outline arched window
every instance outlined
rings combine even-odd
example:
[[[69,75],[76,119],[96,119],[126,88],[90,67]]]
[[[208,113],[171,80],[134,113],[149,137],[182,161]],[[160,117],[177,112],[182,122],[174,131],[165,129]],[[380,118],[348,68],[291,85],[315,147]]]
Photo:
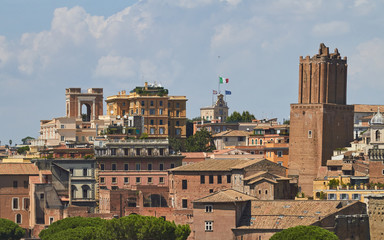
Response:
[[[378,129],[375,134],[376,136],[376,141],[380,141],[380,132]]]
[[[260,145],[264,144],[263,143],[263,140],[261,138],[260,140]]]
[[[82,198],[83,198],[85,199],[90,198],[90,193],[89,195],[90,187],[87,185],[83,185],[82,188]]]
[[[255,141],[255,145],[257,145],[258,144],[258,140],[256,139]]]
[[[73,185],[71,187],[71,191],[72,199],[75,199],[76,197],[77,187]]]
[[[22,222],[22,218],[21,214],[16,214],[16,222],[17,224],[21,224]]]
[[[252,145],[254,145],[254,140],[252,138]]]

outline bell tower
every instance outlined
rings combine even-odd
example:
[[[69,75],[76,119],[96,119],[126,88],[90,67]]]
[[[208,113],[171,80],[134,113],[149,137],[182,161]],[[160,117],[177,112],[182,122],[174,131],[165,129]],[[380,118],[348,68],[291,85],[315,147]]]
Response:
[[[69,117],[81,118],[85,121],[97,120],[99,117],[99,115],[103,115],[103,88],[90,88],[83,92],[80,88],[66,88],[66,116]],[[87,111],[83,112],[82,111],[83,104],[85,107]]]

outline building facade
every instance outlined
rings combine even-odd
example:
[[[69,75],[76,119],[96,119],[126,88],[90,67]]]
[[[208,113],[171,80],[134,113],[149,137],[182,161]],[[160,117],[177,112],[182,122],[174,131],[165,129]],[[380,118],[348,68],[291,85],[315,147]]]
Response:
[[[144,117],[144,133],[148,134],[148,138],[160,138],[175,137],[186,138],[186,102],[187,100],[185,96],[168,96],[168,90],[158,85],[149,85],[146,82],[144,87],[137,87],[128,94],[127,95],[125,89],[116,95],[107,97],[106,101],[107,105],[107,116],[117,116],[119,117],[136,115]]]
[[[229,109],[224,99],[224,95],[220,93],[217,97],[217,100],[215,104],[211,106],[207,107],[200,108],[200,114],[202,122],[206,121],[219,120],[219,122],[225,122],[228,116],[228,113]]]
[[[323,44],[320,45],[319,53],[312,57],[307,56],[306,58],[300,57],[299,74],[299,93],[298,104],[291,104],[290,121],[289,175],[298,179],[299,189],[307,195],[312,196],[312,181],[318,176],[318,172],[321,167],[326,165],[326,161],[331,158],[334,149],[348,146],[349,142],[353,140],[353,106],[346,104],[347,66],[347,57],[342,58],[336,48],[334,53],[329,53],[329,49]]]

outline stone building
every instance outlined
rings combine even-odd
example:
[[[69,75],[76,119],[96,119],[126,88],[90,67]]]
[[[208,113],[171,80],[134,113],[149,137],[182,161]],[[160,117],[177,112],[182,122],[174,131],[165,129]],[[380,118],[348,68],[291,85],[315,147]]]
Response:
[[[268,201],[260,201],[240,192],[230,189],[218,192],[196,200],[193,203],[193,213],[194,217],[193,228],[195,235],[195,239],[224,240],[239,240],[268,239],[277,232],[292,227],[303,225],[307,226],[312,225],[321,227],[334,232],[341,239],[369,239],[369,221],[366,212],[366,204],[355,201],[294,201],[290,200]]]
[[[298,104],[291,104],[290,123],[289,175],[298,178],[299,189],[307,195],[312,196],[313,185],[312,181],[317,177],[321,168],[326,165],[326,161],[330,159],[334,149],[348,146],[349,142],[353,140],[353,105],[346,105],[347,75],[347,57],[342,59],[337,49],[333,53],[329,53],[329,49],[324,44],[320,44],[319,53],[311,57],[307,56],[306,58],[300,57],[299,74],[299,91]]]
[[[228,115],[229,108],[228,108],[227,104],[224,99],[224,95],[220,93],[217,97],[217,100],[215,104],[211,106],[207,107],[200,108],[200,114],[202,122],[206,121],[219,120],[219,122],[225,122]]]
[[[168,96],[168,90],[156,84],[150,85],[146,82],[144,87],[137,87],[128,94],[124,90],[115,95],[107,97],[106,101],[107,105],[107,115],[120,117],[138,115],[144,117],[144,132],[148,134],[149,138],[160,138],[175,137],[186,138],[186,102],[187,100],[185,96]]]
[[[31,213],[30,204],[31,200],[30,191],[30,177],[39,175],[39,170],[35,165],[28,163],[0,163],[0,218],[8,219],[16,223],[20,226],[25,229],[29,229],[31,218],[30,211]]]
[[[265,159],[229,159],[212,159],[190,165],[181,166],[170,170],[170,195],[172,206],[177,209],[191,209],[193,200],[200,198],[203,195],[231,188],[253,196],[259,199],[289,199],[293,197],[289,182],[289,178],[285,178],[286,168],[270,161]]]
[[[97,135],[97,128],[105,125],[104,120],[99,120],[103,113],[103,88],[91,88],[83,92],[80,88],[68,88],[66,91],[66,116],[64,117],[53,118],[52,120],[40,120],[40,135],[38,140],[32,141],[32,145],[36,145],[56,146],[60,144],[64,144],[69,142],[76,143],[84,143],[82,144],[92,143]]]

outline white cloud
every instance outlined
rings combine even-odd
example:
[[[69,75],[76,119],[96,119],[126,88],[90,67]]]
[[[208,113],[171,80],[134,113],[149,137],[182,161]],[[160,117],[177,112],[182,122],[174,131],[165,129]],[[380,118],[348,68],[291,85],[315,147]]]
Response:
[[[367,15],[371,13],[375,8],[376,6],[375,1],[371,0],[355,0],[353,6],[354,11],[358,13],[358,15]]]
[[[95,77],[112,78],[118,78],[125,79],[132,78],[136,76],[136,65],[135,61],[131,58],[118,56],[102,56],[98,61],[98,62],[94,75]]]
[[[323,37],[343,35],[350,32],[350,27],[349,23],[341,21],[330,21],[332,22],[322,23],[318,24],[313,27],[312,32],[315,36]]]

